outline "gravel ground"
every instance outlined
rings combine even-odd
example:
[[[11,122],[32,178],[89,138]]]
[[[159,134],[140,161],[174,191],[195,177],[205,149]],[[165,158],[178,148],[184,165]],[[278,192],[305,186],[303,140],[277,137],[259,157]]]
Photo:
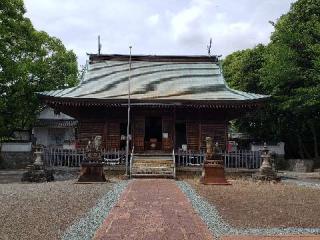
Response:
[[[259,228],[287,227],[317,228],[320,227],[320,207],[319,203],[320,197],[320,190],[298,186],[291,184],[278,183],[278,184],[258,182],[247,180],[238,180],[232,181],[232,186],[225,186],[203,185],[194,180],[188,181],[197,192],[211,203],[215,205],[220,213],[232,226],[239,227]]]
[[[104,195],[112,188],[113,183],[97,184],[74,184],[75,180],[68,180],[66,181],[59,181],[47,183],[14,183],[0,184],[0,239],[11,240],[20,239],[28,239],[32,240],[43,239],[58,239],[71,223],[84,216],[96,203]]]
[[[121,194],[126,187],[130,181],[121,181],[114,185],[113,189],[104,195],[99,201],[84,217],[79,220],[75,222],[67,229],[62,238],[64,240],[88,240],[92,239],[92,238],[99,227],[101,225],[112,208],[118,201]]]
[[[208,227],[212,232],[218,240],[220,236],[233,235],[274,235],[311,234],[320,234],[320,228],[318,227],[310,228],[312,227],[301,228],[303,227],[272,227],[268,226],[258,227],[231,226],[228,222],[224,220],[220,214],[221,210],[221,206],[217,207],[210,199],[210,203],[205,199],[199,195],[197,193],[189,184],[183,181],[176,182],[180,188],[186,195],[189,199],[195,209],[199,214]],[[225,202],[224,206],[227,208],[232,206],[233,202],[228,202],[227,196],[223,198],[222,195],[225,191],[221,191],[222,187],[223,188],[229,187],[229,191],[235,195],[239,194],[233,190],[231,186],[204,186],[214,189],[213,193],[218,196],[216,198],[222,198]],[[256,193],[255,199],[260,199],[267,195],[260,195],[253,189],[250,190]],[[251,217],[251,221],[259,223],[259,219]],[[245,195],[238,196],[240,204]],[[196,186],[193,181],[189,181],[194,188]],[[266,211],[272,211],[272,209],[268,209],[268,204]],[[319,223],[319,217],[315,222]],[[311,225],[313,224],[311,219],[309,219]],[[208,188],[204,191],[209,192]],[[238,209],[242,206],[237,205]],[[319,190],[316,195],[319,196]],[[263,214],[260,218],[264,218]],[[251,210],[246,209],[247,212]]]

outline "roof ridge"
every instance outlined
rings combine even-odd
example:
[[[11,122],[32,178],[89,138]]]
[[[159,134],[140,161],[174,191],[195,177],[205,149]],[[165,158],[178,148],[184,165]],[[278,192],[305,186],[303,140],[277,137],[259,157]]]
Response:
[[[132,62],[133,61],[154,61],[183,62],[194,62],[192,61],[201,62],[218,62],[218,57],[214,55],[213,56],[203,55],[131,55]],[[88,54],[89,56],[89,61],[92,62],[96,62],[108,60],[111,61],[129,61],[129,59],[130,55],[126,54]]]

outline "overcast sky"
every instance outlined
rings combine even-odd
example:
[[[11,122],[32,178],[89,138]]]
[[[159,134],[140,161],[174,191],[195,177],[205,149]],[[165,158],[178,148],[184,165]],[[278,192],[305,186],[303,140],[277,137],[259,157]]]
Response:
[[[87,58],[86,53],[97,53],[97,35],[101,34],[102,53],[114,53],[129,54],[129,45],[133,45],[132,54],[153,54],[204,55],[208,53],[206,47],[211,36],[213,38],[212,53],[226,56],[234,51],[251,47],[259,43],[267,43],[273,28],[267,21],[276,21],[280,16],[288,11],[293,0],[25,0],[27,15],[32,21],[36,29],[47,31],[50,35],[60,38],[68,49],[73,49],[78,57],[79,64],[84,64]]]

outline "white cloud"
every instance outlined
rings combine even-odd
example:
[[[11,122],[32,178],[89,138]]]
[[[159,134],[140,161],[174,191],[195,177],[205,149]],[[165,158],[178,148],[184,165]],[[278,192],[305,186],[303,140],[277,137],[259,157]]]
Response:
[[[205,13],[210,5],[209,1],[203,0],[193,0],[188,8],[184,9],[176,14],[171,20],[172,30],[173,39],[178,42],[182,43],[186,43],[188,45],[194,41],[198,41],[202,42],[201,38],[206,34],[201,31],[202,17]]]
[[[35,27],[61,39],[67,47],[75,51],[79,59],[79,64],[84,64],[87,57],[85,53],[97,52],[97,35],[101,35],[103,53],[121,53],[125,54],[129,52],[128,46],[133,44],[133,54],[207,54],[206,46],[210,38],[213,37],[213,53],[226,55],[236,50],[251,47],[261,42],[266,44],[269,40],[270,34],[273,30],[268,20],[274,21],[288,11],[291,2],[296,0],[184,0],[156,0],[152,1],[146,0],[110,0],[106,1],[96,0],[25,0],[27,15],[32,21]]]
[[[150,26],[154,26],[158,24],[160,18],[159,14],[155,14],[150,16],[149,16],[147,20],[147,24]]]

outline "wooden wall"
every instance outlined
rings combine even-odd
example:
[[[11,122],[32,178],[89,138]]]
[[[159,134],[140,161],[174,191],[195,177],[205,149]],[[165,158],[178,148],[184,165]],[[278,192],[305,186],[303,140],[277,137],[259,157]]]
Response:
[[[162,132],[164,133],[168,133],[168,138],[163,138],[162,141],[162,149],[165,151],[172,151],[174,144],[174,126],[175,124],[173,116],[167,115],[162,117]]]
[[[176,112],[170,110],[163,111],[154,109],[150,111],[138,111],[132,112],[131,123],[133,142],[136,151],[144,151],[145,123],[145,116],[162,116],[162,132],[168,132],[168,138],[162,140],[162,149],[166,151],[172,151],[172,149],[175,144],[175,121],[185,121],[186,125],[186,133],[188,149],[194,150],[198,150],[205,147],[205,137],[209,136],[212,137],[214,142],[219,142],[220,147],[225,148],[227,139],[227,121],[223,112],[205,112],[181,110]],[[91,118],[87,118],[84,112],[80,118],[77,131],[78,147],[85,147],[92,138],[97,135],[101,135],[103,139],[103,147],[110,149],[120,149],[120,122],[126,123],[126,115],[125,111],[120,112],[116,110],[104,115],[91,115]],[[98,110],[101,112],[104,110]]]
[[[107,127],[106,128],[107,130],[105,138],[106,138],[106,148],[109,149],[120,149],[120,122],[115,120],[111,120],[111,121],[106,122]]]
[[[227,134],[227,128],[226,124],[222,123],[204,122],[202,123],[201,121],[200,126],[200,136],[201,148],[204,148],[205,146],[205,139],[206,137],[210,137],[213,139],[213,143],[219,142],[218,143],[219,145],[223,150],[224,148],[225,150],[227,138],[226,140]]]
[[[91,139],[100,134],[102,137],[103,145],[104,147],[106,143],[106,139],[104,134],[105,122],[101,120],[99,122],[99,119],[95,120],[84,119],[79,121],[78,125],[77,134],[77,143],[79,147],[86,147],[89,140],[93,140]]]
[[[145,120],[144,116],[135,116],[133,122],[133,139],[134,143],[135,151],[142,151],[144,150],[144,146],[145,128]]]
[[[200,131],[199,126],[199,122],[196,120],[187,120],[186,123],[186,127],[187,143],[188,149],[195,150],[199,150],[200,146],[199,137]]]

